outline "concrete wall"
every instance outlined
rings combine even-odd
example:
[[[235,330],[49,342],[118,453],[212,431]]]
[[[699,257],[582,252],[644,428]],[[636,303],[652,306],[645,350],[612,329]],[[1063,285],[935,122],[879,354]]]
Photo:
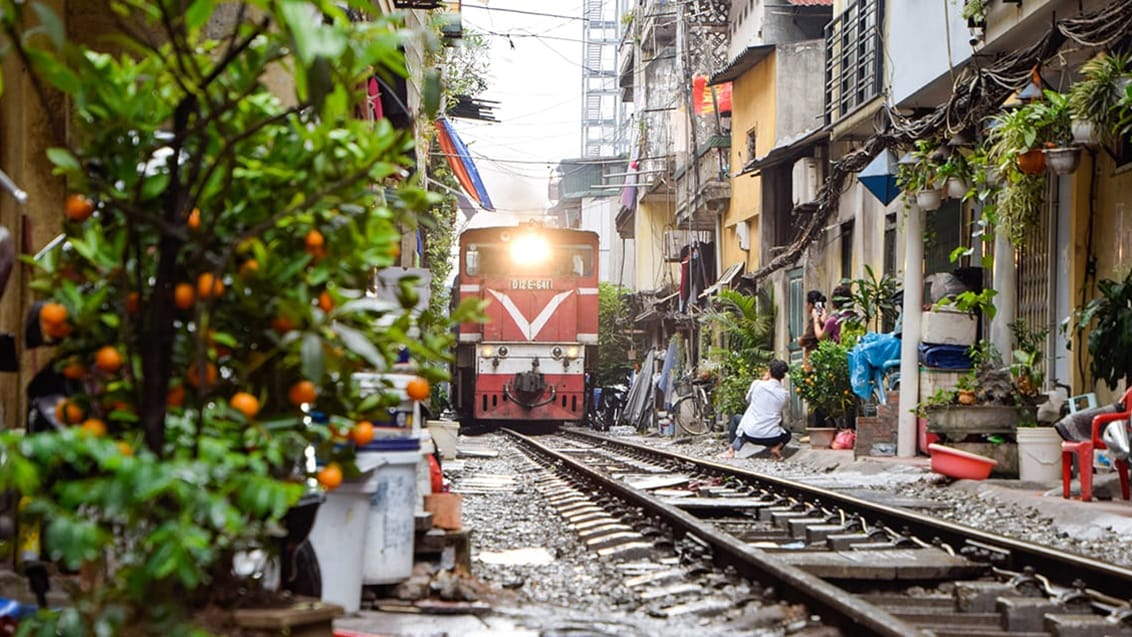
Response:
[[[885,3],[886,20],[886,79],[891,87],[893,102],[902,104],[925,86],[948,73],[949,41],[951,66],[957,67],[969,59],[972,51],[968,41],[970,36],[966,21],[961,18],[962,0],[943,2],[936,0],[902,0]]]
[[[663,246],[664,230],[670,226],[674,217],[674,201],[669,203],[641,201],[638,205],[635,217],[634,261],[635,265],[632,287],[637,290],[646,291],[654,290],[673,282],[672,266],[664,261]]]
[[[599,236],[599,280],[634,288],[635,282],[635,239],[622,240],[617,234],[615,226],[615,218],[620,206],[619,197],[587,197],[581,201],[581,229],[596,232]]]
[[[791,140],[803,133],[815,130],[823,125],[824,95],[825,40],[807,40],[777,46],[774,54],[776,61],[774,84],[778,106],[775,112],[776,124],[774,131],[774,139],[779,144],[787,140]]]
[[[757,45],[782,43],[821,37],[824,26],[829,20],[828,16],[808,10],[798,11],[783,7],[777,0],[732,0],[730,15],[730,31],[731,37],[728,49],[728,59],[733,60],[748,47]]]

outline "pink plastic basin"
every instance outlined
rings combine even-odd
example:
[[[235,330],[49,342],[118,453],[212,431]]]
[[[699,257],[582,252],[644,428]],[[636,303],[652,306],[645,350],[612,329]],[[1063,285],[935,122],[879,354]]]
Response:
[[[931,457],[931,470],[952,478],[961,479],[983,480],[989,476],[992,469],[998,462],[993,459],[934,443],[928,446]]]

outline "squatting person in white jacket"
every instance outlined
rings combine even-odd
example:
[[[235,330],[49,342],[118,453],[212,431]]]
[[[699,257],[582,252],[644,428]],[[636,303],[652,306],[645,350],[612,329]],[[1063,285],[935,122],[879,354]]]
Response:
[[[741,418],[737,422],[733,418],[732,425],[732,443],[726,454],[727,458],[733,458],[736,452],[747,442],[770,448],[770,454],[776,459],[782,459],[781,449],[791,438],[791,434],[782,427],[783,415],[789,396],[781,381],[786,375],[788,367],[784,361],[777,359],[770,362],[768,371],[759,379],[752,382],[746,396],[748,406]]]

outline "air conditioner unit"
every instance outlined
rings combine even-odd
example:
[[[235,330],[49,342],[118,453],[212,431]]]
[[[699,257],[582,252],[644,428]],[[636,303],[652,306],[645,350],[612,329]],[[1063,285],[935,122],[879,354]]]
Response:
[[[710,242],[712,237],[712,233],[707,231],[672,230],[664,232],[664,259],[668,262],[680,262],[682,257],[681,253],[685,247],[694,242]]]
[[[748,221],[742,221],[737,224],[735,229],[740,250],[750,251],[750,227]]]
[[[792,175],[792,197],[793,205],[797,206],[812,202],[817,198],[819,176],[818,161],[814,158],[802,158],[794,163]]]

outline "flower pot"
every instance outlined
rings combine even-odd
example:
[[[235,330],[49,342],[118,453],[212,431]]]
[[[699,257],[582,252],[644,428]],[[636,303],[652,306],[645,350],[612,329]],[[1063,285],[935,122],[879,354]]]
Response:
[[[1048,168],[1054,175],[1067,175],[1073,173],[1077,168],[1080,162],[1081,150],[1077,147],[1065,147],[1063,148],[1051,148],[1044,151]]]
[[[807,433],[810,438],[810,444],[812,448],[828,449],[831,445],[837,429],[832,427],[820,427],[816,428],[807,428]]]
[[[937,190],[927,189],[916,192],[916,203],[922,210],[933,211],[939,208],[942,202],[941,192]]]
[[[1098,143],[1095,132],[1095,126],[1091,121],[1085,120],[1073,120],[1071,124],[1072,137],[1075,144],[1090,147],[1096,147]]]
[[[967,183],[963,178],[954,176],[948,178],[946,182],[946,193],[949,198],[956,199],[963,199],[969,190],[969,187]]]
[[[929,449],[931,456],[931,471],[956,479],[984,480],[989,476],[992,469],[998,463],[994,459],[938,444],[930,444]]]
[[[1046,160],[1045,155],[1042,149],[1034,149],[1023,153],[1019,154],[1016,159],[1019,169],[1024,173],[1034,175],[1042,173],[1046,170]]]
[[[957,394],[958,402],[963,405],[974,405],[976,401],[976,397],[974,392],[969,390],[960,390]]]

